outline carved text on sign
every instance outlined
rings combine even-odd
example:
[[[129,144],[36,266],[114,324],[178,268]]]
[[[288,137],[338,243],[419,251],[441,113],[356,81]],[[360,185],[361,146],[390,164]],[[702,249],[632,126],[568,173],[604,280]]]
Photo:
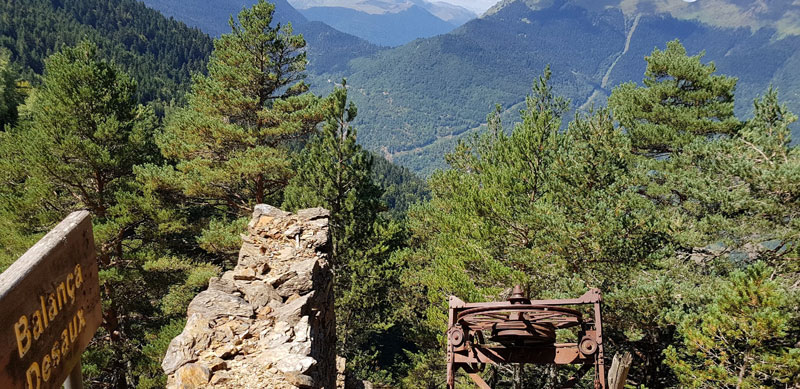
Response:
[[[82,351],[88,344],[102,320],[97,264],[89,212],[81,211],[70,215],[0,275],[0,388],[25,388],[36,389],[60,387],[73,368],[78,364]]]

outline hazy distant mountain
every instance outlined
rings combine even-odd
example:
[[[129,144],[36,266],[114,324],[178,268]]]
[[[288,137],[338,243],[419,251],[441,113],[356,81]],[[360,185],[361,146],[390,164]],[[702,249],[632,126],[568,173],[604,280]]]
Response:
[[[453,4],[441,1],[434,1],[430,2],[422,0],[410,0],[415,4],[425,9],[435,16],[457,27],[477,17],[478,15],[463,7]]]
[[[427,172],[442,164],[442,156],[461,136],[478,130],[493,105],[499,102],[506,110],[506,118],[515,117],[532,82],[547,64],[552,64],[554,86],[557,92],[570,98],[575,108],[604,103],[614,86],[627,81],[641,82],[646,64],[644,57],[670,40],[680,38],[691,54],[706,51],[705,61],[715,61],[719,72],[738,77],[736,109],[739,115],[748,115],[754,99],[771,84],[779,86],[780,96],[795,113],[800,111],[800,36],[786,35],[795,25],[756,28],[748,24],[737,28],[714,26],[657,12],[658,6],[668,0],[640,0],[636,9],[646,9],[649,2],[655,11],[628,13],[619,7],[607,7],[593,0],[519,0],[505,3],[500,7],[448,34],[417,41],[367,57],[353,60],[345,72],[359,110],[359,135],[364,144],[417,171]],[[731,5],[745,0],[728,0]]]
[[[342,7],[315,7],[299,10],[308,19],[323,22],[339,30],[362,38],[372,43],[384,46],[396,46],[404,44],[418,38],[425,38],[446,33],[454,29],[453,25],[436,17],[426,10],[416,5],[412,6],[402,11],[394,13],[373,14]]]
[[[269,0],[276,5],[275,20],[281,23],[291,22],[295,32],[304,34],[309,47],[309,70],[331,71],[343,68],[350,59],[371,54],[377,52],[380,48],[360,38],[337,30],[323,23],[308,20],[285,0]],[[229,20],[231,15],[237,15],[243,8],[252,6],[257,0],[142,0],[146,5],[191,26],[196,27],[214,37],[230,32]]]
[[[291,0],[290,3],[297,9],[306,9],[318,7],[336,7],[347,8],[371,14],[397,13],[409,9],[412,5],[416,5],[426,10],[438,18],[456,26],[458,26],[472,19],[477,17],[477,14],[461,6],[446,1],[432,0],[434,1],[418,0]]]
[[[378,45],[389,46],[397,46],[419,38],[424,38],[446,33],[477,16],[463,7],[441,2],[432,3],[422,0],[293,0],[292,4],[308,19],[323,22],[341,31],[360,37]]]

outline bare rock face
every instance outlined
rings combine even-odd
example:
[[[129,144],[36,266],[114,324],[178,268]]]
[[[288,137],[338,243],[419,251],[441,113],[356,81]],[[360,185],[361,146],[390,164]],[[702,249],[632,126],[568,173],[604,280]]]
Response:
[[[175,379],[176,383],[176,386],[182,389],[199,388],[203,387],[208,383],[210,376],[210,370],[201,364],[190,363],[183,366],[177,371]]]
[[[197,295],[188,306],[188,320],[183,332],[171,341],[161,367],[168,375],[168,388],[330,388],[336,388],[337,372],[335,349],[335,329],[332,288],[333,279],[329,261],[328,211],[320,208],[303,210],[294,215],[268,205],[257,205],[245,236],[237,265],[234,269],[210,280],[208,289]]]

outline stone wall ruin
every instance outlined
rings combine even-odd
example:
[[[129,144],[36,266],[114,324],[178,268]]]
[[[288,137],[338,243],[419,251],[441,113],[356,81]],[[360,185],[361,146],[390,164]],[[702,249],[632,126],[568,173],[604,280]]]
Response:
[[[209,281],[209,287],[194,298],[187,309],[188,321],[182,333],[171,341],[161,367],[168,376],[168,388],[328,388],[336,388],[337,372],[335,349],[335,327],[328,223],[329,211],[319,208],[302,210],[293,214],[262,204],[255,207],[235,268]]]

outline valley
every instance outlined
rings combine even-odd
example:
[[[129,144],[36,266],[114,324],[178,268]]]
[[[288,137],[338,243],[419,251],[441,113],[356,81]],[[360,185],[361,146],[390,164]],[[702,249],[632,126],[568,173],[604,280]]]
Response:
[[[80,346],[44,341],[39,308],[23,309],[6,323],[6,351],[0,365],[23,368],[0,373],[0,387],[18,387],[62,379],[65,372],[91,389],[217,388],[472,388],[470,381],[497,388],[618,387],[639,388],[800,387],[800,125],[800,0],[765,0],[379,0],[0,0],[0,272],[0,290],[12,290],[45,263],[23,254],[59,222],[80,216],[79,241],[57,239],[60,248],[76,246],[93,272],[92,317],[80,333]],[[61,273],[29,294],[51,304],[46,318],[81,319],[69,313],[72,276]],[[556,299],[576,309],[542,309]],[[583,364],[581,368],[543,366],[541,362]],[[525,354],[537,360],[501,359]]]

